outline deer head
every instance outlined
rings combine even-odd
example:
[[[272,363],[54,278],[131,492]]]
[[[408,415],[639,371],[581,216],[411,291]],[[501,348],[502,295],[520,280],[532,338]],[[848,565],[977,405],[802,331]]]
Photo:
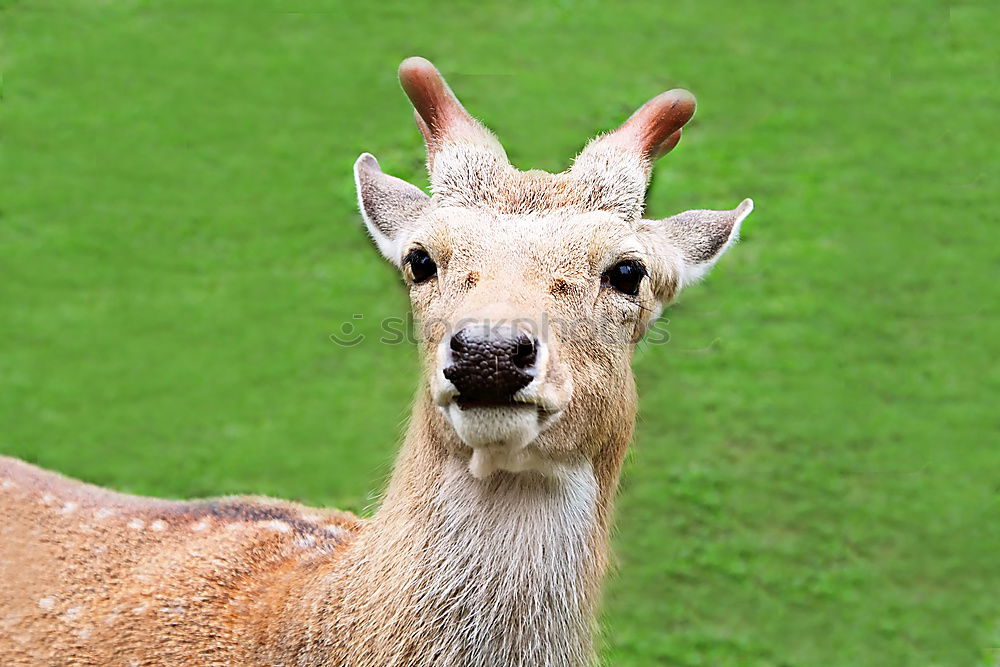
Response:
[[[651,99],[614,131],[590,141],[568,170],[558,174],[514,169],[497,139],[465,110],[434,66],[420,57],[404,60],[398,72],[426,145],[432,196],[411,184],[382,172],[376,159],[366,152],[355,163],[355,176],[361,211],[369,232],[382,254],[403,273],[419,327],[428,394],[446,425],[441,441],[450,453],[467,458],[470,472],[482,478],[497,470],[555,473],[561,464],[600,458],[602,446],[630,435],[634,413],[634,390],[630,364],[633,348],[661,310],[685,286],[701,278],[737,238],[741,222],[753,208],[749,198],[731,211],[692,210],[661,220],[641,219],[652,163],[675,147],[696,106],[687,90],[670,90]]]

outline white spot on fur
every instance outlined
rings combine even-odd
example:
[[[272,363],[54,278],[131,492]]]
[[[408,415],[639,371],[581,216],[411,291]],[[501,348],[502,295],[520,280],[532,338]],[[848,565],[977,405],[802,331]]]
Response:
[[[285,522],[278,520],[271,520],[260,523],[263,528],[281,533],[288,533],[292,531],[292,527]]]
[[[113,509],[107,508],[100,508],[94,512],[94,518],[99,521],[106,519],[110,517],[115,513]]]
[[[72,622],[76,620],[80,616],[82,612],[82,607],[77,606],[67,609],[60,619],[66,622]]]
[[[166,522],[162,520],[154,520],[150,525],[150,529],[157,532],[161,532],[166,530],[167,526]]]
[[[145,526],[145,522],[141,519],[137,518],[132,518],[128,523],[128,527],[134,530],[142,530]]]
[[[139,606],[135,607],[132,611],[133,613],[138,614],[145,612],[148,608],[148,604],[140,604]]]
[[[80,639],[85,640],[89,640],[92,635],[92,627],[88,626],[80,629],[75,633]]]
[[[200,532],[206,530],[209,526],[209,521],[206,519],[202,519],[196,523],[191,527],[193,531]]]
[[[159,609],[160,612],[163,613],[176,615],[185,613],[186,609],[183,605],[175,605],[173,606],[166,606]]]
[[[0,485],[3,490],[9,490],[15,487],[17,485],[10,480],[4,479]]]
[[[108,548],[107,545],[99,544],[92,547],[91,552],[97,555],[102,554],[107,552]]]
[[[74,513],[79,506],[78,503],[70,501],[64,504],[58,511],[59,513],[64,515]]]
[[[38,605],[40,609],[46,610],[50,610],[54,607],[56,600],[52,596],[47,596],[42,598],[38,601]]]
[[[243,524],[238,522],[233,522],[235,523],[230,523],[225,526],[226,530],[233,531],[237,531],[243,529]]]
[[[318,515],[314,514],[303,514],[302,516],[303,520],[314,524],[318,524],[322,521],[322,517]]]
[[[316,540],[315,536],[311,535],[303,535],[296,538],[294,542],[295,546],[305,549],[306,548],[311,548],[315,546]]]
[[[47,493],[42,496],[42,502],[47,505],[50,505],[56,502],[56,498],[51,494]]]

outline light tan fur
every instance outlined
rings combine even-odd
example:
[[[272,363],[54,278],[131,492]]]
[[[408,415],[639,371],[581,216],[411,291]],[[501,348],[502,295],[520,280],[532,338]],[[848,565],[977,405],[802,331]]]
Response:
[[[0,664],[10,667],[33,665],[319,665],[580,666],[594,661],[592,639],[617,482],[635,418],[635,392],[630,367],[631,351],[665,302],[706,270],[734,240],[750,201],[731,211],[692,211],[659,222],[640,219],[652,161],[673,148],[695,105],[684,91],[669,91],[647,103],[617,131],[593,141],[564,173],[519,172],[509,165],[498,141],[465,111],[431,64],[410,58],[399,71],[427,146],[433,196],[381,172],[373,156],[363,154],[355,168],[362,215],[381,252],[404,272],[420,330],[425,376],[391,481],[380,508],[370,520],[261,497],[182,502],[126,496],[76,482],[11,459],[0,458]],[[448,335],[469,324],[529,333],[538,340],[538,372],[508,407],[458,407],[454,387],[444,378]],[[640,261],[649,272],[635,297],[608,287],[606,272],[623,259]],[[415,247],[429,253],[438,268],[433,278],[416,284],[405,259]]]

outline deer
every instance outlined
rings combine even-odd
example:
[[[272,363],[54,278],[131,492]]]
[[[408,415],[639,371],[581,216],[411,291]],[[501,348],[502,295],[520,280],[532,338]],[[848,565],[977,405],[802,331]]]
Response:
[[[186,501],[143,498],[103,489],[6,457],[0,459],[0,663],[7,667],[43,665],[107,665],[578,666],[594,664],[599,597],[607,570],[613,507],[624,458],[632,439],[638,401],[630,362],[636,346],[679,291],[701,278],[734,242],[753,204],[748,198],[732,210],[693,210],[663,219],[642,218],[653,162],[675,148],[696,107],[692,94],[678,88],[653,97],[615,130],[592,139],[563,173],[516,170],[493,134],[465,110],[433,64],[415,56],[402,62],[398,74],[426,148],[431,193],[382,171],[375,157],[364,152],[353,166],[360,212],[373,244],[402,275],[420,335],[417,344],[423,375],[398,457],[377,511],[370,518],[263,497],[231,497]]]

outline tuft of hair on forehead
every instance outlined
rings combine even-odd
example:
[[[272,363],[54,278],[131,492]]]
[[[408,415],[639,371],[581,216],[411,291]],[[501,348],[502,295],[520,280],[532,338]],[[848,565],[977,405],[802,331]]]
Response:
[[[501,213],[531,214],[563,209],[575,212],[602,211],[613,213],[628,221],[635,221],[641,217],[653,161],[669,152],[679,141],[683,125],[693,116],[695,105],[693,96],[685,90],[670,90],[649,100],[616,130],[592,140],[578,156],[569,170],[556,174],[539,171],[519,171],[511,165],[500,143],[484,126],[466,111],[434,65],[425,59],[415,57],[404,60],[399,69],[400,83],[414,106],[416,123],[426,143],[428,168],[434,198],[440,205],[488,209]]]

